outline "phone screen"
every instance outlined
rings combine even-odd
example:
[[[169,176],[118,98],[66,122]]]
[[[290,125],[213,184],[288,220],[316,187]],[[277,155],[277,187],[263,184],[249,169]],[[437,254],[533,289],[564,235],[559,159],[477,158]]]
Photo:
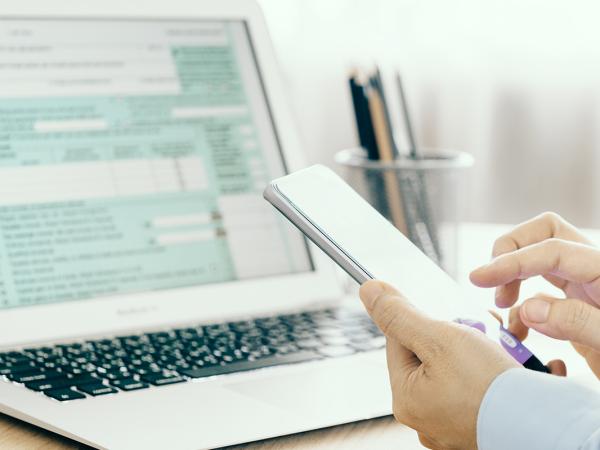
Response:
[[[469,299],[463,288],[440,268],[336,174],[327,167],[316,165],[273,181],[272,185],[287,204],[284,215],[296,215],[305,219],[300,222],[288,217],[309,237],[316,232],[332,245],[329,252],[339,252],[339,257],[332,258],[338,263],[349,258],[373,278],[385,281],[393,285],[413,304],[434,318],[452,320],[460,316],[489,322],[489,314],[484,312],[483,305]]]

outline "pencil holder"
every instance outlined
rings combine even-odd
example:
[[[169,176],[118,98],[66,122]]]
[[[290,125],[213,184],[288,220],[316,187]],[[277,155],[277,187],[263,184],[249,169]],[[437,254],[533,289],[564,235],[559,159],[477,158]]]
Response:
[[[453,150],[423,149],[422,156],[417,159],[406,157],[387,162],[367,159],[365,150],[360,147],[339,151],[334,160],[343,168],[343,175],[348,183],[375,208],[424,252],[449,274],[456,278],[458,270],[458,226],[466,207],[462,183],[464,179],[464,170],[470,168],[474,161],[470,154]]]

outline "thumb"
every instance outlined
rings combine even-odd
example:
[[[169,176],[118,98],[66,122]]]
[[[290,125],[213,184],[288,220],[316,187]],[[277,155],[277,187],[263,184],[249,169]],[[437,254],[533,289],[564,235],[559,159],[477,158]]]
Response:
[[[525,301],[520,309],[520,316],[525,325],[553,338],[575,342],[600,350],[600,310],[589,304],[577,299],[558,299],[545,297],[543,298],[533,298]]]
[[[432,330],[435,322],[416,309],[397,291],[392,286],[374,279],[363,284],[360,289],[360,297],[368,312],[375,323],[386,336],[396,340],[404,347],[418,355],[421,359],[427,347],[427,342],[432,340]]]

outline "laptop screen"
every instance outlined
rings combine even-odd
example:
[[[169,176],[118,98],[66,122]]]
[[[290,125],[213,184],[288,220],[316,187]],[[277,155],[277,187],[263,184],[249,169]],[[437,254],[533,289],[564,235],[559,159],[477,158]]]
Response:
[[[284,165],[245,22],[219,21],[101,20],[30,20],[0,19],[0,308],[96,298],[109,295],[174,288],[309,271],[313,267],[303,238],[276,215],[261,197],[268,180],[284,174]]]

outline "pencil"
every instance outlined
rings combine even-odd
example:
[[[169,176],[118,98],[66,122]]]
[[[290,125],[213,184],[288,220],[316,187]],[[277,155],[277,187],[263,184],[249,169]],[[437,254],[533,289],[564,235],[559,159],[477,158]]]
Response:
[[[404,119],[405,126],[407,134],[409,140],[410,150],[410,158],[416,159],[420,156],[413,130],[408,104],[403,86],[402,79],[399,72],[396,72],[396,82],[400,98],[400,103],[402,108]]]
[[[394,153],[390,136],[390,131],[386,120],[383,102],[380,92],[372,85],[369,91],[369,107],[378,148],[381,161],[390,162],[394,160]],[[392,222],[402,233],[408,236],[408,231],[398,179],[394,171],[384,169],[383,175],[386,193],[388,200]]]

